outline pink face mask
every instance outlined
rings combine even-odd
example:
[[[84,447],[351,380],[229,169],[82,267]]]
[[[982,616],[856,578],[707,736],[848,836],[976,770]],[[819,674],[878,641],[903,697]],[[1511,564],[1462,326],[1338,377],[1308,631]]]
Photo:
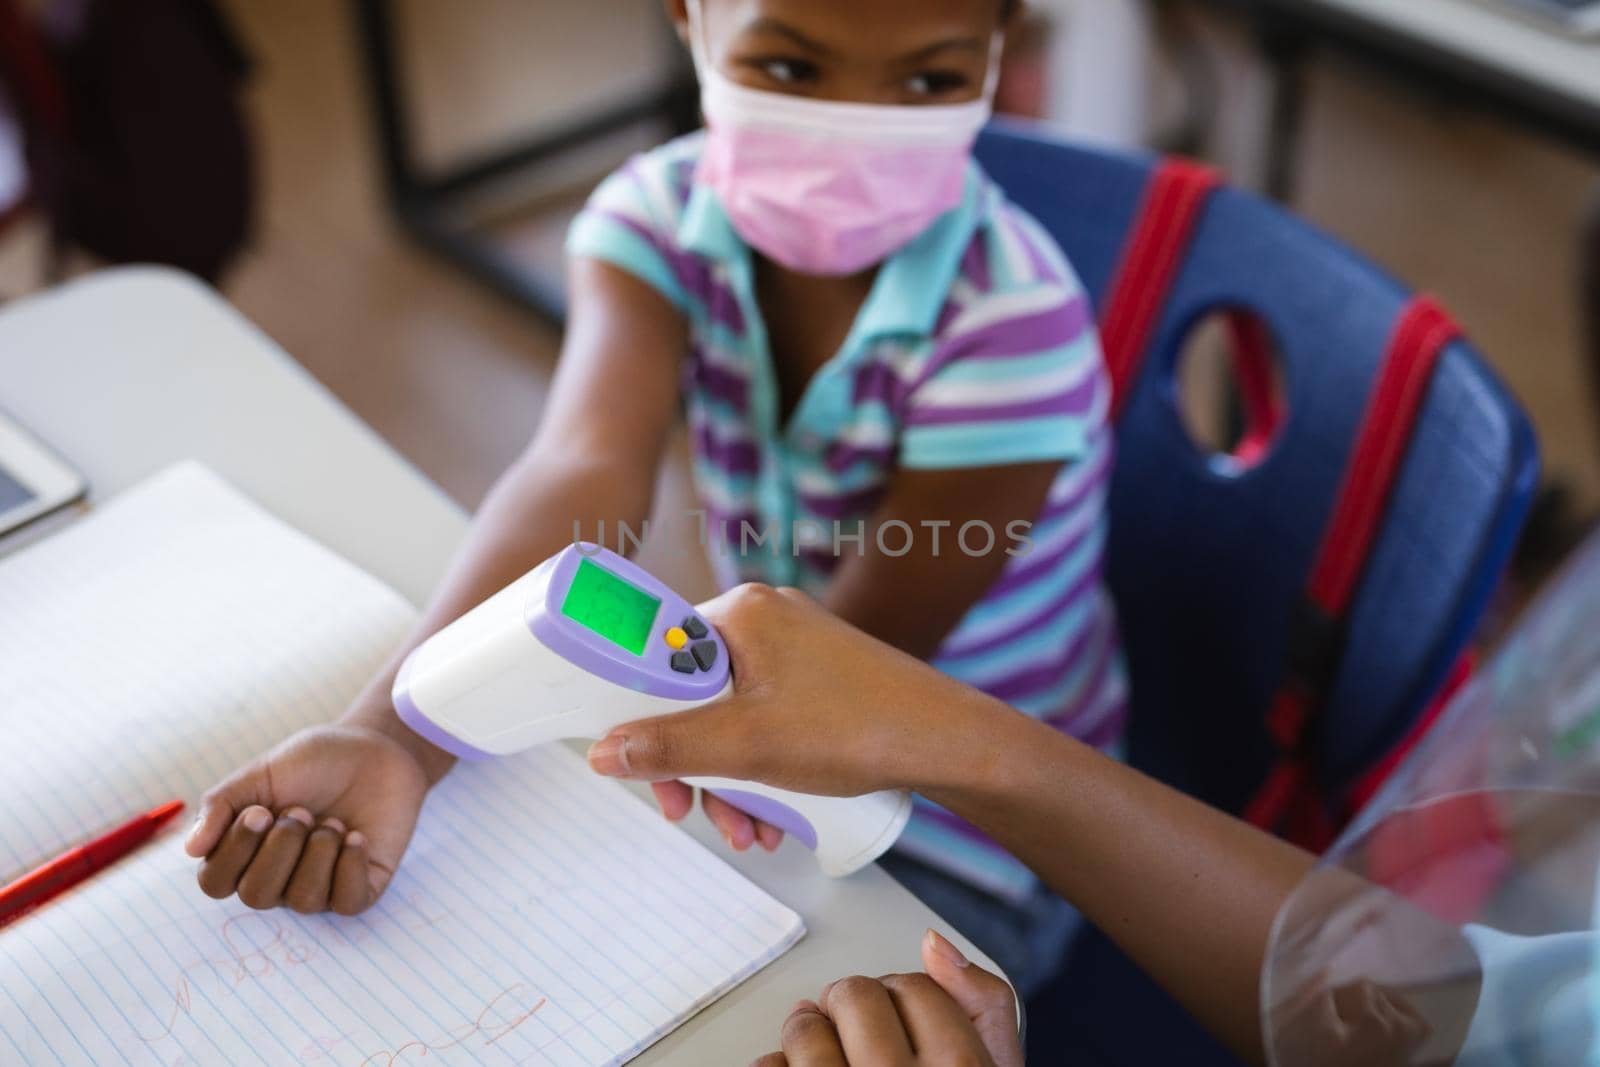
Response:
[[[690,0],[691,37],[709,135],[695,179],[713,189],[741,239],[775,261],[802,274],[849,275],[876,264],[904,246],[961,201],[971,146],[990,114],[998,67],[998,34],[991,52],[984,94],[972,101],[955,105],[888,106],[815,100],[750,89],[728,80],[709,60],[700,1]]]

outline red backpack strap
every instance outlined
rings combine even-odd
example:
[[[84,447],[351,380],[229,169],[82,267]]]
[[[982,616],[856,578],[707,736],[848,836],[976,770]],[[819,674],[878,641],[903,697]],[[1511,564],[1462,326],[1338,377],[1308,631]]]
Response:
[[[1283,755],[1245,811],[1246,819],[1261,828],[1285,831],[1292,840],[1320,851],[1330,844],[1336,829],[1311,774],[1307,740],[1314,720],[1335,681],[1343,650],[1345,619],[1396,480],[1422,402],[1441,352],[1460,336],[1459,328],[1431,297],[1418,296],[1406,307],[1390,340],[1300,605],[1291,624],[1288,675],[1268,711],[1267,726]]]
[[[1102,344],[1111,381],[1113,419],[1119,416],[1210,194],[1220,185],[1219,172],[1191,161],[1173,159],[1160,164],[1154,171],[1118,266],[1109,285],[1101,321]]]
[[[1344,808],[1346,815],[1358,812],[1383,786],[1421,742],[1453,700],[1471,680],[1477,667],[1477,657],[1470,647],[1459,657],[1443,685],[1402,740],[1381,757],[1374,765],[1345,791]]]

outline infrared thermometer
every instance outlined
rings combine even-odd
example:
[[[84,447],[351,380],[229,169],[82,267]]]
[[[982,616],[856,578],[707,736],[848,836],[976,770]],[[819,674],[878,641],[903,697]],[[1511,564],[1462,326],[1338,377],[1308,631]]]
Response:
[[[600,737],[622,723],[698,707],[730,695],[733,687],[727,648],[720,635],[685,601],[639,566],[600,546],[580,542],[570,546],[431,637],[406,657],[391,692],[397,713],[420,736],[466,761],[507,756],[550,741]],[[898,837],[912,812],[910,794],[891,790],[853,798],[808,796],[749,782],[704,777],[684,779],[811,847],[826,875],[845,876],[876,860]]]

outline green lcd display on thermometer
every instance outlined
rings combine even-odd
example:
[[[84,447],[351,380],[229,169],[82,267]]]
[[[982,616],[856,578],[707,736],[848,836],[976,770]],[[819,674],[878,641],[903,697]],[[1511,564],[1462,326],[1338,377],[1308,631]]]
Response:
[[[560,609],[562,614],[636,655],[643,655],[661,601],[588,560],[581,560]]]

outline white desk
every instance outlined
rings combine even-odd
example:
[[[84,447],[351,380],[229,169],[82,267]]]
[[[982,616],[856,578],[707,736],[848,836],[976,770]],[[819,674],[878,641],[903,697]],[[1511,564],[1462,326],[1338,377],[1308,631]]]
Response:
[[[1506,2],[1480,0],[1298,0],[1304,8],[1317,8],[1429,47],[1460,62],[1517,79],[1545,93],[1588,108],[1600,116],[1600,38],[1568,36],[1557,24]]]
[[[0,404],[64,453],[92,482],[91,499],[102,499],[183,457],[197,457],[262,504],[384,580],[415,602],[425,600],[466,528],[466,516],[269,340],[207,288],[178,273],[148,268],[110,271],[0,310]],[[875,974],[918,969],[918,943],[927,926],[950,929],[876,866],[840,882],[823,878],[804,849],[788,844],[776,855],[733,855],[698,817],[689,830],[760,885],[803,915],[810,933],[794,950],[645,1053],[637,1063],[683,1067],[743,1063],[776,1047],[780,1024],[797,998],[814,996],[825,982],[853,973]],[[954,935],[965,952],[985,961],[965,939]]]
[[[1388,69],[1406,71],[1452,93],[1513,115],[1519,123],[1535,127],[1591,153],[1600,154],[1600,39],[1565,35],[1559,27],[1502,0],[1214,0],[1257,16],[1266,25],[1309,40],[1333,44],[1380,61]]]

